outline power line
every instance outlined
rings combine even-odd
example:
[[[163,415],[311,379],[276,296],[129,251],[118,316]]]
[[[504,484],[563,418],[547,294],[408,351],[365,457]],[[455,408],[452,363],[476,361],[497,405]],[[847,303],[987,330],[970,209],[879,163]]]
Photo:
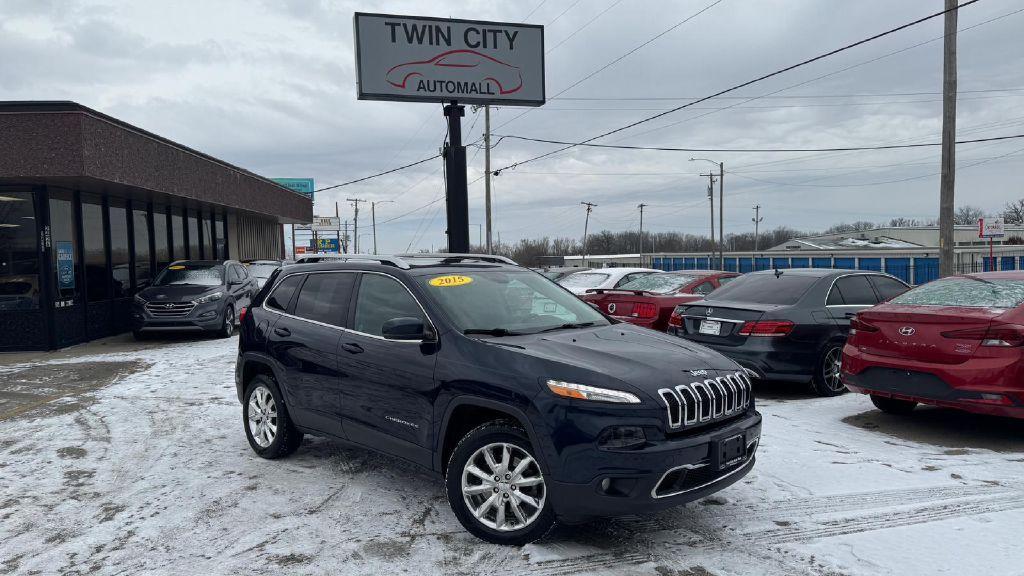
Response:
[[[668,115],[688,107],[737,90],[796,69],[856,47],[890,35],[946,14],[949,10],[957,10],[961,8],[975,3],[980,0],[968,0],[952,9],[940,11],[830,51],[769,73],[718,92],[682,105],[598,135],[581,142],[572,143],[563,148],[508,165],[495,171],[496,172],[538,160],[592,141],[617,133]]]
[[[943,93],[936,91],[919,91],[913,92],[863,93],[839,94],[799,95],[780,96],[769,94],[756,96],[759,99],[802,99],[880,97],[939,95]],[[700,98],[695,96],[685,97],[568,97],[548,98],[548,100],[573,101],[667,101],[696,100]],[[966,90],[959,90],[957,94],[968,94],[1002,92],[1015,92],[1024,91],[1024,87],[1016,87],[1014,88]],[[756,98],[754,96],[720,96],[719,99],[741,99]]]
[[[542,0],[527,14],[522,19],[523,23],[528,19],[542,7],[546,2],[546,0]]]
[[[315,190],[315,192],[319,192],[347,186],[375,178],[396,172],[428,162],[440,156],[441,155],[436,155],[422,159],[418,161],[375,174],[364,177],[339,184],[329,186]]]
[[[559,42],[545,51],[545,55],[549,54],[572,38],[606,13],[623,1],[624,0],[616,0],[607,7],[575,30]]]
[[[871,146],[819,148],[751,148],[745,149],[662,147],[601,144],[586,142],[575,143],[564,141],[535,138],[513,135],[501,135],[502,139],[506,138],[541,143],[599,148],[644,151],[684,152],[751,153],[781,153],[804,152],[837,152],[867,150],[884,150],[940,146],[941,142]],[[955,141],[956,144],[965,144],[1006,140],[1024,138],[1024,134],[1002,136]],[[505,167],[494,171],[496,175],[503,170],[509,168]]]
[[[689,108],[693,110],[701,110],[720,111],[728,109],[743,110],[774,109],[805,108],[822,108],[864,106],[875,106],[942,102],[942,98],[928,98],[928,99],[851,102],[819,103],[789,104],[781,104],[744,106],[745,102],[736,105],[719,107],[709,106],[704,107],[696,106]],[[621,111],[625,112],[638,111],[663,111],[668,109],[663,107],[552,107],[545,106],[537,109],[544,112],[587,111]],[[958,98],[958,102],[1004,98],[1021,98],[1023,94],[1005,94],[999,95]]]

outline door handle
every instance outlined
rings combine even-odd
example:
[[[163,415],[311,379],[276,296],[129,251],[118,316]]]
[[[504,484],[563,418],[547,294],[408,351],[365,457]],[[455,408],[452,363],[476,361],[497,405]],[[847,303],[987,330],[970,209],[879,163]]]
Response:
[[[364,350],[359,344],[355,343],[343,343],[341,347],[346,351],[355,354],[364,352]]]
[[[291,335],[291,333],[289,329],[281,327],[277,327],[279,328],[274,328],[274,333],[279,336],[283,337],[287,337]]]
[[[845,318],[848,319],[853,319],[856,315],[856,313],[851,313],[849,312],[845,314]]]

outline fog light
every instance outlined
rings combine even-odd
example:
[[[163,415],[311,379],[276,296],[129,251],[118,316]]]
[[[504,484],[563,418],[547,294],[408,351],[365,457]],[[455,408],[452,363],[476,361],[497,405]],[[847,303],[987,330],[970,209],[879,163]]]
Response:
[[[601,491],[606,492],[610,489],[611,485],[611,480],[610,478],[606,478],[601,481]]]
[[[218,313],[214,310],[204,312],[199,315],[200,318],[205,318],[214,316]]]
[[[646,437],[642,427],[636,426],[614,426],[604,430],[599,437],[597,443],[599,448],[604,449],[626,449],[639,447],[646,443]]]

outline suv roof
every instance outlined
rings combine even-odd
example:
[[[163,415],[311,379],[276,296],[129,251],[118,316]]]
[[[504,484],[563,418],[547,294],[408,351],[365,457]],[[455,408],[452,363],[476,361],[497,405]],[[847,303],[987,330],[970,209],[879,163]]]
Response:
[[[502,264],[518,266],[516,262],[504,256],[480,254],[442,253],[416,253],[414,254],[382,255],[358,254],[338,254],[310,256],[306,258],[301,258],[295,263],[302,264],[304,260],[316,257],[325,257],[322,263],[357,262],[366,262],[387,265],[406,270],[416,267],[447,265],[459,263],[475,263]]]

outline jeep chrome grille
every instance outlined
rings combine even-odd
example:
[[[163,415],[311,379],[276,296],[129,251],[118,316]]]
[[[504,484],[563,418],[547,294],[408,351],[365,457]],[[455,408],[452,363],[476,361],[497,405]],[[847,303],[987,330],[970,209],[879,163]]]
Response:
[[[659,390],[659,394],[667,406],[670,428],[708,422],[746,410],[749,405],[752,392],[751,380],[747,374],[743,371],[712,379],[679,385],[674,388],[664,388]]]

